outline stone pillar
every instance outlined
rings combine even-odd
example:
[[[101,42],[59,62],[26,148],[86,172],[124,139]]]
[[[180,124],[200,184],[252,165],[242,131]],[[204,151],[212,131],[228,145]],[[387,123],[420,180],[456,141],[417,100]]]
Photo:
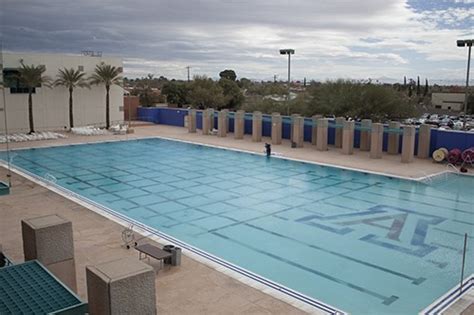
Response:
[[[354,136],[355,122],[353,121],[344,121],[343,123],[343,127],[342,148],[342,153],[345,154],[349,155],[353,154],[354,144]]]
[[[361,122],[361,126],[362,130],[360,132],[360,150],[363,151],[370,151],[370,139],[371,131],[370,129],[372,125],[372,120],[368,119],[363,119]]]
[[[370,144],[370,158],[374,159],[378,159],[382,158],[383,146],[383,134],[384,128],[383,124],[379,123],[373,123],[372,126]]]
[[[261,142],[262,138],[262,113],[258,111],[256,111],[253,113],[252,120],[252,141],[255,142]]]
[[[431,125],[423,124],[419,126],[418,141],[418,150],[417,154],[418,158],[423,158],[425,159],[430,157],[430,149],[431,129]]]
[[[220,111],[223,112],[224,118],[224,123],[225,127],[224,129],[226,133],[226,135],[229,131],[229,111],[228,109],[224,109]]]
[[[312,130],[311,143],[312,145],[316,145],[317,135],[317,129],[316,124],[317,126],[317,120],[320,118],[322,118],[322,115],[316,115],[312,116]]]
[[[188,132],[191,133],[196,133],[196,110],[194,109],[189,109],[188,112]]]
[[[210,130],[211,132],[214,128],[215,130],[215,119],[214,121],[215,110],[212,108],[208,108],[210,119]]]
[[[399,153],[399,141],[400,135],[401,134],[392,132],[388,134],[388,140],[387,153],[390,154],[395,155]],[[391,121],[389,124],[389,129],[395,130],[399,130],[400,128],[400,123],[395,121]]]
[[[155,273],[152,267],[140,261],[134,257],[130,257],[103,263],[93,266],[86,266],[86,275],[89,313],[92,315],[131,314],[140,314],[153,315],[157,313],[156,306],[155,279]]]
[[[72,290],[77,292],[75,263],[74,254],[73,231],[71,222],[58,215],[55,214],[22,220],[21,222],[24,254],[25,261],[37,259],[40,262],[51,272]]]
[[[205,135],[209,135],[211,130],[211,120],[210,109],[207,109],[202,111],[202,134]]]
[[[291,114],[290,119],[290,142],[293,138],[293,128],[294,122],[296,117],[301,116],[298,114]]]
[[[402,154],[401,159],[402,163],[408,163],[413,162],[414,158],[415,140],[415,138],[416,130],[414,126],[405,126],[403,127],[402,148]]]
[[[244,135],[244,134],[245,112],[243,110],[239,110],[235,113],[234,120],[234,138],[237,139],[243,139]]]
[[[321,118],[317,120],[317,136],[316,149],[319,151],[327,151],[328,149],[328,120],[324,118]]]
[[[299,115],[295,115],[297,116],[292,116],[292,136],[291,141],[295,143],[297,148],[303,147],[304,135],[304,118]]]
[[[218,134],[217,132],[218,137],[226,137],[227,135],[227,111],[225,110],[221,110],[218,114]]]
[[[342,135],[343,131],[342,126],[344,122],[347,120],[343,117],[337,117],[335,120],[336,127],[335,130],[335,147],[337,148],[341,148],[342,146]]]
[[[280,114],[278,113],[272,113],[272,125],[271,130],[272,144],[277,145],[282,143],[282,118]]]

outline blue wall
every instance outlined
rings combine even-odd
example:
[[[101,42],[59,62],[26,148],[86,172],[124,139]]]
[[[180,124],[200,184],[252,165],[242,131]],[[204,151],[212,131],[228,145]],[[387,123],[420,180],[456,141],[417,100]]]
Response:
[[[457,131],[448,131],[432,129],[431,133],[430,150],[430,154],[435,150],[441,147],[445,147],[449,150],[456,148],[463,150],[474,146],[474,133],[461,132]],[[188,113],[187,109],[157,108],[152,108],[138,107],[138,120],[147,121],[155,123],[176,126],[184,126],[184,118]],[[266,137],[271,137],[271,115],[263,115],[262,130],[262,135]],[[290,121],[289,117],[283,117],[282,132],[282,138],[286,139],[290,139]],[[305,117],[304,136],[304,141],[311,142],[311,119]],[[252,133],[252,127],[251,114],[247,113],[245,117],[244,131],[247,135]],[[330,126],[328,133],[328,143],[333,145],[335,141],[335,128]],[[360,131],[356,129],[354,139],[354,146],[359,148],[360,142]],[[202,112],[197,110],[197,128],[202,130]],[[229,131],[234,132],[234,117],[229,117]],[[384,132],[384,137],[383,150],[386,151],[387,147],[387,143],[388,133]],[[417,150],[418,133],[415,139],[416,144],[415,149],[415,154]],[[402,137],[400,134],[400,143],[399,152],[401,152]],[[217,129],[217,115],[215,115],[215,126]]]

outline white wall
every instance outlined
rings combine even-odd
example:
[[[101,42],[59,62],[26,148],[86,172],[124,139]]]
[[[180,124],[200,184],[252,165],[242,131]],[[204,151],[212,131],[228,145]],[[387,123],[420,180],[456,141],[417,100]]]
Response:
[[[432,105],[438,108],[447,109],[445,110],[461,111],[463,110],[465,95],[464,93],[432,93]]]
[[[77,68],[82,65],[87,78],[92,74],[96,65],[102,62],[119,67],[123,66],[121,58],[97,57],[77,55],[42,54],[18,53],[3,53],[3,68],[19,68],[21,59],[26,65],[46,65],[46,74],[55,80],[60,67]],[[66,87],[56,87],[50,88],[42,87],[36,88],[36,92],[33,96],[33,115],[36,130],[63,130],[69,126],[69,93]],[[75,126],[96,125],[105,125],[105,86],[92,86],[92,89],[82,88],[76,88],[73,93],[74,119]],[[9,132],[16,132],[29,131],[28,118],[28,94],[11,94],[9,88],[4,88],[7,118]],[[110,94],[110,118],[111,122],[123,120],[123,112],[119,109],[123,107],[123,88],[116,86],[112,86]],[[4,132],[4,111],[0,111],[0,134]],[[0,110],[4,108],[3,95],[0,94]]]

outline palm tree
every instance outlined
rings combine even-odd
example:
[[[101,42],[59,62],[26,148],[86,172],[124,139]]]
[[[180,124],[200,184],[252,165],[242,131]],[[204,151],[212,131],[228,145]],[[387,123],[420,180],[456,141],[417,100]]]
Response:
[[[33,106],[32,96],[34,89],[43,85],[50,88],[51,78],[42,74],[46,71],[46,67],[43,65],[34,66],[36,65],[25,65],[21,60],[21,66],[18,70],[18,79],[23,86],[28,89],[28,110],[30,134],[35,132],[34,129]]]
[[[94,85],[101,85],[101,84],[105,85],[106,91],[106,128],[108,129],[110,126],[110,104],[109,97],[110,87],[114,85],[121,86],[122,84],[122,77],[120,76],[121,68],[109,65],[102,63],[96,66],[94,74],[90,78],[90,83]]]
[[[59,70],[59,74],[58,72],[57,78],[54,83],[55,86],[63,86],[69,89],[69,122],[70,128],[74,128],[73,109],[73,92],[74,88],[78,87],[83,88],[91,88],[84,77],[85,73],[79,70],[72,68],[68,69],[64,68]]]

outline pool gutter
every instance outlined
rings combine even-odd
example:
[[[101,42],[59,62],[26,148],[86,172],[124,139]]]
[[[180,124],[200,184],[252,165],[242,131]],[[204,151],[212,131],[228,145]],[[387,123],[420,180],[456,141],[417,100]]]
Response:
[[[423,315],[434,315],[441,314],[446,311],[456,302],[460,299],[470,290],[474,287],[474,274],[472,274],[464,280],[462,290],[461,289],[460,285],[457,285],[450,290],[445,294],[439,298],[426,308],[418,314]]]

